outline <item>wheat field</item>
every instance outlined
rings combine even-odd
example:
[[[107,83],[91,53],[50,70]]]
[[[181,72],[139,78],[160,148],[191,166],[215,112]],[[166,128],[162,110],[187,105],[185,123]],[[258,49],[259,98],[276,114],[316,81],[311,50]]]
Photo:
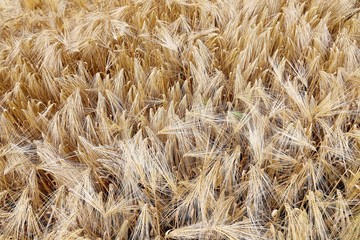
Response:
[[[0,0],[0,239],[103,239],[107,240],[164,239],[227,239],[231,240],[264,239],[285,240],[360,239],[360,3],[355,0],[78,0]]]

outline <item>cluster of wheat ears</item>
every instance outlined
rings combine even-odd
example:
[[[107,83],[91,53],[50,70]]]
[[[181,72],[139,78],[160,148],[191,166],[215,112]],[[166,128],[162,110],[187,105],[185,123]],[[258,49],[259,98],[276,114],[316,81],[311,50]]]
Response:
[[[355,240],[360,238],[360,6],[357,0],[69,0],[0,0],[0,239],[234,239],[311,239],[342,239]]]

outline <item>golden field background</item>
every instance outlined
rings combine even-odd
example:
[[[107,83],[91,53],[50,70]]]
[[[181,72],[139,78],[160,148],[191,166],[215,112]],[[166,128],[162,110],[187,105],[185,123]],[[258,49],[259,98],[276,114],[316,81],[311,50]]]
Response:
[[[360,238],[360,64],[360,3],[355,0],[242,0],[118,0],[1,0],[0,8],[0,239],[296,239],[343,239],[354,240]]]

